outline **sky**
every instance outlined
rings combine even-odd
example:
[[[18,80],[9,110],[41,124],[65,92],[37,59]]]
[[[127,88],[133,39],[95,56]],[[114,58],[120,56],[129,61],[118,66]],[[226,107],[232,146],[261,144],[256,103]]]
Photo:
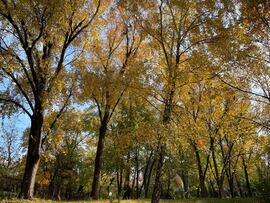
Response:
[[[8,127],[10,123],[17,131],[19,136],[22,136],[23,131],[28,127],[30,127],[30,118],[25,114],[20,113],[19,115],[18,113],[16,114],[11,116],[10,118],[6,117],[3,119],[4,118],[0,118],[0,121],[4,128],[8,128]],[[1,126],[0,131],[1,132],[3,130]]]

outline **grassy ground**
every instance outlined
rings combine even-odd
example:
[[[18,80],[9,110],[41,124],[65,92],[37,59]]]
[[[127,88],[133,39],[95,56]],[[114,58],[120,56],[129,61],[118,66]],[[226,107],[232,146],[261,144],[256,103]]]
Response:
[[[199,199],[179,200],[161,200],[160,203],[261,203],[261,201],[254,199],[243,199],[238,198],[232,199],[218,199],[213,198],[209,199]],[[58,203],[61,201],[44,200],[38,199],[36,199],[32,201],[26,200],[4,200],[0,201],[0,202],[7,203]],[[109,200],[101,200],[97,201],[71,201],[65,203],[109,203]],[[121,200],[120,203],[150,203],[150,200]],[[114,201],[114,203],[116,203],[119,201]],[[64,202],[66,201],[62,201],[60,202]]]

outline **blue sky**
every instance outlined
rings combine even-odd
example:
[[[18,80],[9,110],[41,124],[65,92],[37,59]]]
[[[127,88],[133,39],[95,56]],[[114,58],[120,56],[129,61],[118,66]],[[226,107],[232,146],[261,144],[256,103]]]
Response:
[[[10,118],[6,117],[3,119],[4,118],[0,118],[0,122],[4,124],[4,127],[7,127],[9,123],[10,124],[15,125],[14,127],[16,128],[19,136],[22,136],[23,131],[28,127],[30,126],[30,118],[25,114],[17,114],[19,113],[12,115]],[[2,131],[2,127],[0,130],[1,131]]]

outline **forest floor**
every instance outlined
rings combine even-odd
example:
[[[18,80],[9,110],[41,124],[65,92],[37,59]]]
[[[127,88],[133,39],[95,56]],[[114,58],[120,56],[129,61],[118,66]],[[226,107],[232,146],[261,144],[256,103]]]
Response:
[[[198,199],[178,200],[161,200],[160,203],[260,203],[263,202],[257,199],[245,198],[225,199],[220,199],[211,198],[207,199]],[[36,199],[31,201],[29,200],[19,200],[13,199],[15,200],[1,200],[0,202],[3,203],[57,203],[61,202],[66,203],[109,203],[109,200],[89,201],[56,201],[48,200]],[[119,201],[115,200],[114,203],[150,203],[150,200],[123,200]]]

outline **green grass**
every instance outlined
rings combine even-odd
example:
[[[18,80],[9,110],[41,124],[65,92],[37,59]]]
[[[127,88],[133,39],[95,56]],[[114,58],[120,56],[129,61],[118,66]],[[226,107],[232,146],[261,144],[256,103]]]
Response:
[[[262,202],[257,199],[247,198],[224,199],[220,199],[211,198],[207,199],[198,199],[178,200],[161,200],[160,203],[260,203]],[[4,200],[0,201],[0,202],[7,203],[58,203],[61,201],[44,200],[40,199],[36,199],[31,201],[29,200],[21,200],[15,199],[13,200]],[[84,201],[80,200],[82,201],[62,201],[60,202],[73,203],[109,203],[109,200],[89,201]],[[150,203],[150,200],[121,200],[120,203]],[[116,203],[119,201],[115,200],[114,203]]]

